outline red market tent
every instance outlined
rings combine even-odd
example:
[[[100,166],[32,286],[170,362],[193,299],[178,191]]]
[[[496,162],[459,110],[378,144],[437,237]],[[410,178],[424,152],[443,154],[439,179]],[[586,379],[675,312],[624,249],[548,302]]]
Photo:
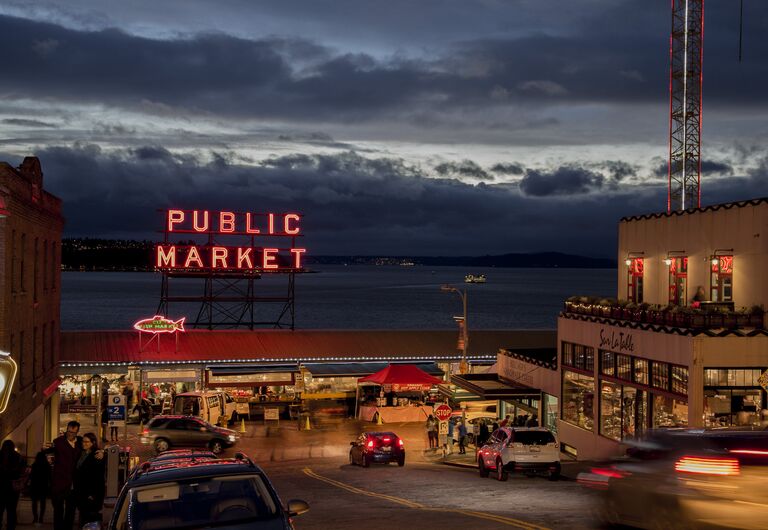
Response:
[[[385,368],[371,375],[364,377],[358,379],[355,407],[355,417],[358,417],[359,393],[360,385],[379,385],[390,389],[394,392],[423,391],[429,390],[432,386],[437,385],[444,381],[428,374],[413,364],[398,364],[390,364]]]
[[[422,390],[428,390],[431,386],[441,384],[442,380],[428,374],[413,364],[389,364],[387,367],[371,375],[358,379],[358,384],[371,384],[385,386],[391,385],[393,391]]]

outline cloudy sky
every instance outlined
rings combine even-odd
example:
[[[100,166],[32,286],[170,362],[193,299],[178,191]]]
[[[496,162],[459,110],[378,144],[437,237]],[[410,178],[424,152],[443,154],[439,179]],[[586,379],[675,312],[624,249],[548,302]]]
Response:
[[[3,68],[0,84],[0,159],[17,166],[30,153],[41,158],[47,188],[65,200],[66,235],[144,238],[160,227],[156,209],[169,207],[302,212],[306,247],[314,254],[468,255],[549,250],[612,257],[616,247],[616,223],[621,216],[665,210],[668,119],[668,43],[671,17],[668,0],[295,0],[39,0],[4,0],[0,5],[0,46]],[[738,1],[707,1],[706,19],[702,201],[707,204],[768,195],[768,40],[768,2],[745,0],[744,58],[738,62]]]

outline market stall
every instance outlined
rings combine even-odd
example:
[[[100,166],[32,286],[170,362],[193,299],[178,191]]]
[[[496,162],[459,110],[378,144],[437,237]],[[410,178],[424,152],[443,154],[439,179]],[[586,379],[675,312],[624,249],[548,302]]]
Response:
[[[426,420],[433,411],[432,406],[424,405],[424,394],[443,381],[432,376],[412,364],[389,364],[387,367],[369,376],[358,379],[356,402],[358,409],[357,418],[367,421],[375,421],[377,414],[385,423],[402,422],[414,422]]]

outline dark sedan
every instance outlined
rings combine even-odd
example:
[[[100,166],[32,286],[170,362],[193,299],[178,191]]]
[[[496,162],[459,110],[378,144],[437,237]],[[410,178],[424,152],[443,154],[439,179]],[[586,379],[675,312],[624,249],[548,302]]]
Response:
[[[360,465],[364,467],[369,467],[371,463],[385,463],[396,462],[400,466],[404,466],[405,462],[405,450],[403,440],[392,432],[364,432],[356,440],[350,443],[351,446],[349,455],[350,463]]]

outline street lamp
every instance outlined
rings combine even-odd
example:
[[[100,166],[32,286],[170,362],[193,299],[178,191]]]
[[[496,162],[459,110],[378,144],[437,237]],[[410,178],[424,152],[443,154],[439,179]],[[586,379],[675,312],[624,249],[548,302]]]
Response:
[[[451,285],[442,285],[440,290],[447,292],[454,292],[461,298],[463,307],[463,317],[453,317],[459,323],[460,331],[460,346],[462,350],[462,356],[459,367],[460,374],[464,374],[468,372],[467,352],[468,342],[467,304],[467,294],[466,290],[460,290]]]

